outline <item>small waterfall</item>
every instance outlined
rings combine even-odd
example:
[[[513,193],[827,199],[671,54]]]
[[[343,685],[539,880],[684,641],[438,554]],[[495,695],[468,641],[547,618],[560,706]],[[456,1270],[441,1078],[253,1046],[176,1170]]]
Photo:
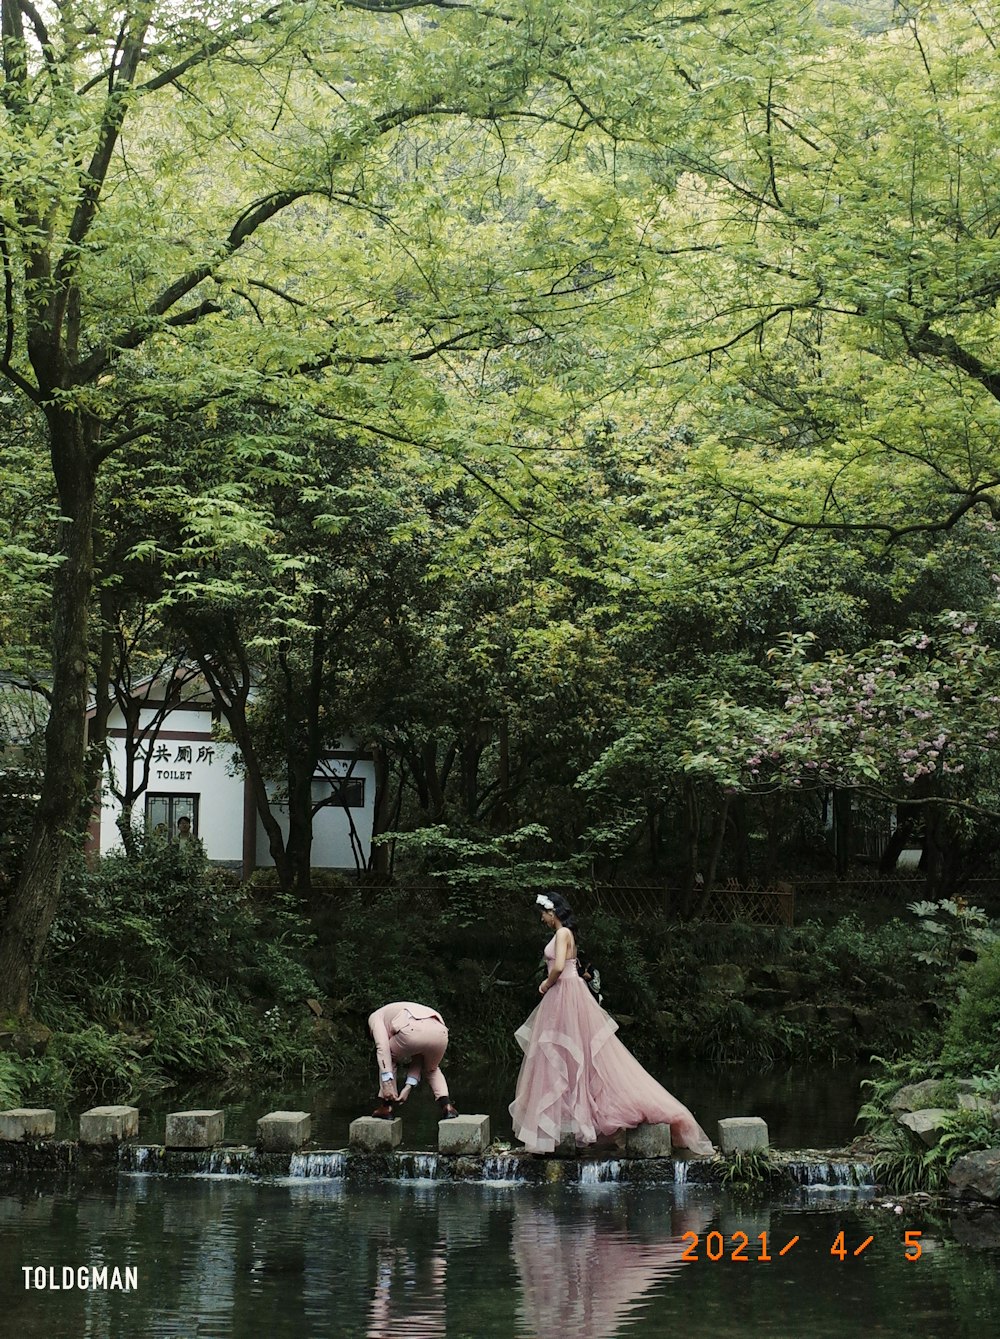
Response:
[[[159,1173],[165,1169],[163,1165],[165,1152],[162,1146],[153,1146],[122,1143],[117,1148],[117,1160],[120,1167],[127,1172],[143,1174]]]
[[[687,1185],[688,1162],[684,1159],[674,1160],[674,1181],[676,1185]]]
[[[788,1162],[783,1165],[783,1172],[794,1184],[807,1187],[846,1188],[871,1187],[875,1182],[871,1166],[865,1162],[840,1159],[831,1159],[826,1161]]]
[[[487,1181],[515,1182],[522,1183],[528,1180],[523,1163],[523,1159],[506,1154],[484,1154],[481,1160],[480,1179]]]
[[[396,1174],[406,1180],[419,1179],[430,1180],[447,1179],[447,1168],[442,1168],[442,1161],[437,1153],[401,1153],[397,1152],[394,1156]]]
[[[255,1150],[248,1148],[210,1150],[198,1157],[199,1170],[202,1174],[215,1175],[244,1175],[257,1176],[260,1172],[259,1158]]]
[[[345,1175],[347,1155],[344,1151],[323,1151],[319,1152],[294,1153],[291,1157],[288,1170],[289,1177],[304,1178],[342,1179]]]
[[[609,1160],[591,1161],[587,1160],[580,1163],[578,1180],[579,1184],[619,1183],[622,1179],[622,1162],[618,1160]]]

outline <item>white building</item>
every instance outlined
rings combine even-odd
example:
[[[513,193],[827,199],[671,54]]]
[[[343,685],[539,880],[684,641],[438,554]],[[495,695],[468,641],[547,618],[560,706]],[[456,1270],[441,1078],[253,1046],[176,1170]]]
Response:
[[[164,697],[173,680],[150,681],[137,689],[138,719],[132,730],[132,787],[135,795],[133,821],[175,839],[186,830],[201,840],[210,861],[241,869],[244,878],[257,868],[274,866],[237,746],[212,737],[217,714],[202,679],[190,677],[169,701]],[[371,755],[356,748],[350,739],[325,752],[313,783],[314,802],[328,801],[313,817],[312,867],[353,870],[366,867],[370,853],[375,801],[375,772]],[[90,851],[105,852],[122,846],[118,820],[126,790],[130,731],[120,706],[114,706],[109,719],[107,737],[109,764],[99,810],[92,821]],[[272,800],[271,810],[287,834],[287,807]]]

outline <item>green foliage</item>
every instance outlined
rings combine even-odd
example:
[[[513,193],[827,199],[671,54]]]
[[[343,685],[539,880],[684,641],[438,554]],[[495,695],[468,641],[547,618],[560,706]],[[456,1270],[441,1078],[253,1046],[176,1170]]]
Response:
[[[995,1068],[1000,1048],[1000,942],[994,942],[986,947],[976,962],[961,970],[959,993],[944,1024],[940,1062],[952,1072],[979,1073]]]
[[[738,1150],[725,1156],[725,1164],[722,1171],[721,1183],[729,1189],[747,1192],[763,1189],[768,1183],[777,1180],[780,1172],[767,1149],[753,1149],[751,1150]]]
[[[49,1091],[88,1092],[110,1099],[186,1077],[321,1071],[331,1062],[316,1043],[304,1000],[318,989],[302,961],[312,942],[300,913],[280,894],[262,908],[224,872],[208,868],[199,843],[169,843],[137,833],[135,855],[108,854],[95,869],[72,869],[34,1001],[35,1016],[53,1029],[54,1036],[34,1082]],[[275,1027],[276,1010],[284,1021]]]
[[[908,909],[920,918],[921,929],[925,936],[925,946],[916,953],[918,960],[943,968],[946,975],[952,975],[959,967],[960,963],[978,955],[985,946],[996,943],[999,937],[982,909],[970,906],[962,898],[950,899],[934,902],[926,900],[908,904]]]

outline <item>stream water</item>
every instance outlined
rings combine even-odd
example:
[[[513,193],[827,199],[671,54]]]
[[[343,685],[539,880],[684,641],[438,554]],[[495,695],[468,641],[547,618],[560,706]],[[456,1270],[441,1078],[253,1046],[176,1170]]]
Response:
[[[232,1177],[162,1177],[124,1175],[107,1182],[67,1184],[35,1177],[0,1191],[0,1250],[5,1332],[23,1339],[192,1339],[277,1339],[327,1336],[333,1339],[551,1339],[698,1339],[884,1336],[981,1339],[1000,1317],[1000,1237],[991,1242],[966,1221],[944,1222],[872,1208],[860,1192],[800,1190],[781,1200],[742,1203],[708,1187],[525,1186],[408,1181],[349,1187],[341,1180],[289,1178],[263,1183]],[[130,1291],[49,1286],[82,1269],[135,1272]]]
[[[614,1159],[579,1166],[578,1179],[558,1184],[442,1180],[436,1157],[436,1112],[428,1094],[419,1089],[404,1116],[405,1179],[358,1185],[343,1178],[343,1154],[307,1152],[292,1162],[293,1175],[267,1180],[241,1176],[239,1155],[218,1154],[227,1175],[152,1176],[141,1156],[102,1176],[11,1173],[0,1182],[0,1283],[4,1299],[4,1331],[21,1339],[301,1339],[640,1339],[786,1339],[864,1336],[977,1339],[994,1331],[1000,1312],[1000,1214],[890,1212],[873,1199],[873,1190],[829,1183],[742,1200],[717,1186],[616,1184]],[[864,1070],[819,1068],[785,1071],[698,1065],[659,1076],[692,1107],[710,1133],[723,1115],[763,1115],[777,1149],[844,1147],[854,1136]],[[257,1117],[274,1108],[309,1110],[316,1149],[343,1149],[350,1119],[370,1107],[368,1087],[331,1085],[277,1088],[233,1101],[204,1090],[142,1105],[140,1139],[157,1143],[166,1111],[208,1105],[226,1109],[228,1142],[253,1143]],[[490,1113],[495,1137],[508,1139],[511,1075],[462,1074],[449,1071],[461,1107]],[[73,1113],[60,1113],[60,1135],[72,1135]]]

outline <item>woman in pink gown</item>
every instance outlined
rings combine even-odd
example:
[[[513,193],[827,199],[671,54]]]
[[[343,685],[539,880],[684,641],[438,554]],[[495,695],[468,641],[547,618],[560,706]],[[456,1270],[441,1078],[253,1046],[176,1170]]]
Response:
[[[525,1053],[510,1109],[515,1136],[533,1153],[553,1152],[558,1145],[573,1139],[578,1146],[593,1144],[598,1138],[643,1124],[665,1123],[671,1126],[672,1143],[706,1157],[716,1150],[689,1110],[648,1074],[616,1035],[618,1025],[601,1007],[577,969],[575,927],[571,907],[557,894],[536,898],[542,909],[542,923],[555,932],[544,951],[549,973],[538,989],[543,998],[515,1035]]]

